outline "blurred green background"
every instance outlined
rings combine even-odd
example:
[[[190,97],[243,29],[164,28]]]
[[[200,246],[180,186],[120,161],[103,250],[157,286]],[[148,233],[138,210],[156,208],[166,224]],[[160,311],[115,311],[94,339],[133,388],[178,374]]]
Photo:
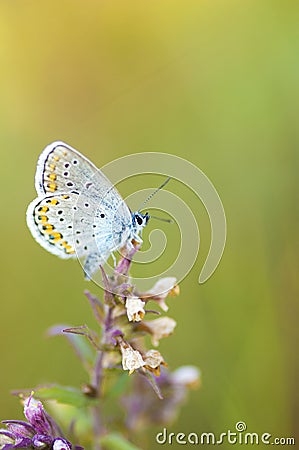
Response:
[[[201,204],[191,193],[183,191],[200,224],[203,245],[196,265],[181,285],[181,296],[171,300],[170,315],[178,321],[177,333],[162,343],[161,349],[172,369],[183,364],[196,364],[202,371],[202,388],[191,395],[172,430],[185,432],[226,431],[241,419],[247,423],[248,431],[268,432],[275,436],[295,436],[298,431],[299,406],[298,401],[298,167],[299,3],[290,1],[155,1],[3,1],[0,5],[0,58],[1,234],[1,350],[0,419],[22,417],[18,402],[9,392],[14,389],[34,386],[47,381],[79,385],[85,381],[84,373],[63,339],[45,340],[44,331],[54,323],[93,323],[88,305],[82,293],[86,287],[99,294],[99,289],[84,281],[77,261],[62,261],[46,252],[34,242],[25,224],[25,210],[35,194],[33,181],[38,154],[50,141],[62,139],[81,151],[99,167],[120,156],[141,151],[163,151],[184,157],[200,167],[214,183],[223,201],[228,221],[227,245],[220,267],[206,284],[198,285],[197,278],[209,245],[210,233],[208,220]],[[131,189],[148,186],[146,177],[136,177]],[[148,432],[148,448],[160,448],[154,443],[155,429]],[[174,232],[169,226],[169,242]]]

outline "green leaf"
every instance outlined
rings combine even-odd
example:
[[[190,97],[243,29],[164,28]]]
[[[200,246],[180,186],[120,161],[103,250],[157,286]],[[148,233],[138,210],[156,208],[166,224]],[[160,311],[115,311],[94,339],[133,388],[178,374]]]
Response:
[[[95,399],[93,399],[86,396],[78,389],[72,387],[56,385],[52,385],[45,387],[41,387],[34,390],[34,395],[42,400],[55,400],[60,403],[65,404],[71,405],[77,407],[83,407],[93,405],[98,401]]]
[[[114,433],[112,433],[106,435],[100,439],[100,443],[103,445],[106,450],[140,450],[140,449],[127,440],[122,436],[118,434]]]

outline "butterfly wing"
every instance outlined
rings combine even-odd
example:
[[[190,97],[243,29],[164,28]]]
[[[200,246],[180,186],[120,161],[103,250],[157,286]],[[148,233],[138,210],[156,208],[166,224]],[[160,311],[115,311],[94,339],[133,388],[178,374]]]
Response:
[[[55,142],[47,147],[39,157],[35,180],[36,189],[39,197],[30,204],[27,211],[27,222],[33,236],[45,249],[54,254],[63,258],[78,256],[94,261],[103,263],[109,257],[110,253],[123,245],[127,240],[131,231],[131,212],[117,191],[103,173],[81,154],[63,142]],[[96,267],[91,267],[89,273],[95,271]]]
[[[70,258],[76,256],[73,235],[73,202],[75,205],[77,194],[65,194],[50,195],[43,197],[39,197],[32,201],[28,207],[26,217],[28,226],[33,236],[40,245],[51,253],[63,258]]]
[[[38,196],[62,192],[64,193],[75,192],[81,193],[87,190],[90,192],[96,192],[97,196],[104,196],[111,188],[118,202],[122,200],[120,195],[103,173],[92,163],[80,153],[68,145],[61,141],[56,141],[46,147],[39,157],[35,178],[35,185]]]

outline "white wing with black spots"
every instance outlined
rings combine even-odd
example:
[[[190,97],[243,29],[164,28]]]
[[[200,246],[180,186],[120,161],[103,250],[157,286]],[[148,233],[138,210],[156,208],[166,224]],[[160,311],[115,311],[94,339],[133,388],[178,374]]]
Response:
[[[63,258],[80,257],[86,258],[86,270],[90,276],[98,269],[98,265],[106,261],[111,253],[124,245],[132,235],[132,218],[130,210],[116,189],[99,169],[81,154],[63,142],[56,142],[46,147],[39,157],[35,179],[35,184],[38,196],[29,206],[27,212],[27,223],[32,234],[39,244],[50,252]]]

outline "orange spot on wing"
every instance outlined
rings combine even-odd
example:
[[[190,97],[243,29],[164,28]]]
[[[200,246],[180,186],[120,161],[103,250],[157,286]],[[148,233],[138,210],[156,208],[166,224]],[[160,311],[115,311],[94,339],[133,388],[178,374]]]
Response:
[[[62,234],[57,232],[56,232],[54,233],[53,233],[49,235],[49,239],[53,242],[57,242],[62,239]]]
[[[68,244],[67,241],[65,241],[61,243],[62,247],[64,247],[66,253],[71,254],[75,253],[75,252],[71,245]]]
[[[46,233],[50,233],[54,228],[54,226],[50,224],[45,224],[44,226],[43,224],[43,229]]]
[[[48,184],[47,186],[50,191],[53,192],[57,189],[57,187],[56,183],[48,183]]]
[[[40,215],[37,217],[39,218],[37,219],[43,223],[47,222],[48,221],[48,217],[44,215]]]
[[[46,212],[50,209],[46,206],[43,206],[39,208],[38,211],[41,212]]]
[[[57,199],[50,199],[52,200],[47,200],[47,204],[48,203],[52,205],[56,205],[60,203],[59,202]]]

